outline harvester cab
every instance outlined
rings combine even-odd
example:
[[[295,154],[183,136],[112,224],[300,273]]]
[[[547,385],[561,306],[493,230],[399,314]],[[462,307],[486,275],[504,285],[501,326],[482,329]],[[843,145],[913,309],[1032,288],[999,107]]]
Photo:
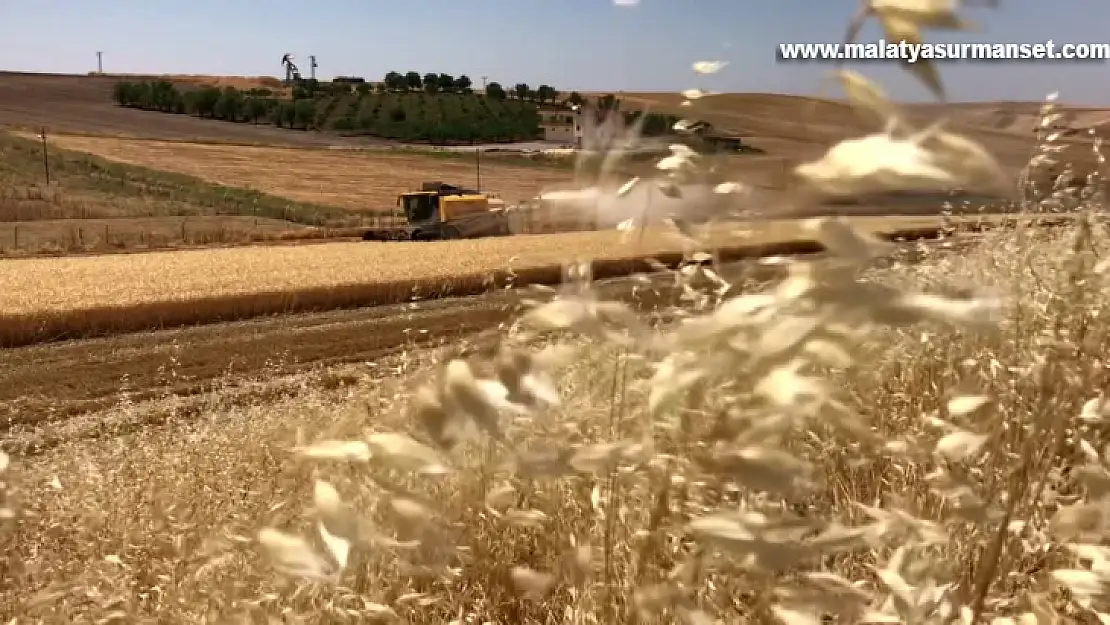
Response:
[[[464,188],[437,181],[423,182],[418,191],[404,193],[398,196],[398,205],[403,211],[407,222],[414,226],[430,224],[440,221],[443,216],[441,209],[441,198],[449,196],[467,196],[475,198],[485,197],[478,191]]]
[[[496,210],[503,202],[479,191],[437,181],[423,182],[419,190],[399,194],[397,204],[403,213],[408,229],[407,238],[414,240],[434,240],[506,235],[511,233],[508,222],[502,210]],[[400,237],[398,232],[371,231],[364,234],[364,240],[395,240]]]
[[[406,222],[412,225],[420,225],[434,223],[438,218],[440,208],[439,195],[433,192],[421,192],[404,193],[398,197],[398,205],[403,211]]]

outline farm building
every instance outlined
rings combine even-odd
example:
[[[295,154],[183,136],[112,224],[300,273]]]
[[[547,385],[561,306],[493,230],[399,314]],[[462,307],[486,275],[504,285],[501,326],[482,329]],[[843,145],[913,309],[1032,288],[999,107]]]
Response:
[[[564,107],[549,106],[540,108],[540,125],[543,132],[544,141],[576,146],[580,145],[583,131],[580,113]]]

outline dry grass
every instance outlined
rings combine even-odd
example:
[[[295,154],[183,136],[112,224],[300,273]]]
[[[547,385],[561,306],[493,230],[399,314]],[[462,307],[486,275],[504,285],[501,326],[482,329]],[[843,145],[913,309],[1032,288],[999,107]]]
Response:
[[[462,617],[487,622],[551,622],[569,613],[611,622],[631,622],[635,598],[666,588],[667,573],[700,562],[678,605],[741,622],[771,622],[762,615],[770,583],[786,585],[796,575],[759,575],[734,565],[723,550],[691,551],[688,523],[739,496],[699,459],[712,435],[717,407],[736,399],[720,391],[680,404],[674,428],[659,427],[654,444],[674,460],[613,473],[584,473],[531,478],[497,465],[509,458],[538,460],[560,449],[614,440],[641,440],[641,420],[633,416],[646,405],[650,370],[601,339],[558,373],[558,389],[567,402],[537,418],[506,424],[506,446],[467,445],[444,457],[460,469],[443,478],[408,478],[380,466],[318,466],[292,457],[289,449],[307,440],[363,438],[367,430],[420,433],[409,409],[413,391],[437,373],[442,354],[416,354],[351,373],[361,378],[353,390],[321,391],[313,377],[264,381],[278,399],[238,406],[234,390],[216,393],[194,418],[176,420],[182,405],[172,400],[122,406],[96,418],[104,421],[165,422],[121,437],[65,445],[38,459],[23,460],[18,475],[26,517],[7,539],[10,581],[1,592],[0,610],[50,622],[83,622],[115,612],[132,621],[157,616],[164,621],[181,623],[296,613],[308,624],[372,617],[388,607],[410,622],[431,623]],[[953,394],[982,392],[998,399],[988,412],[949,418],[991,436],[982,460],[951,467],[953,477],[970,470],[972,493],[985,499],[1022,473],[1016,455],[1035,457],[1049,449],[1030,423],[1043,410],[1061,422],[1108,381],[1102,368],[1088,366],[1110,346],[1110,332],[1083,314],[1060,317],[1045,308],[1075,287],[1061,257],[1074,232],[1019,243],[1014,236],[995,239],[966,255],[938,257],[915,268],[898,266],[870,277],[905,289],[988,283],[1020,297],[1001,326],[979,335],[937,326],[883,332],[855,354],[858,365],[829,374],[841,400],[885,441],[936,441],[927,415],[944,411]],[[937,523],[953,540],[932,549],[926,561],[938,561],[968,593],[982,544],[995,535],[996,524],[952,518],[939,507],[938,459],[876,449],[856,434],[816,429],[788,440],[794,458],[810,462],[823,487],[794,503],[806,522],[867,524],[858,503],[896,507]],[[311,480],[327,476],[377,543],[356,546],[341,588],[318,583],[295,587],[275,575],[250,541],[263,524],[310,533],[300,516],[312,496]],[[1008,537],[993,610],[1006,612],[1009,601],[1063,606],[1062,597],[1030,594],[1043,571],[1067,560],[1043,535],[1043,517],[1059,504],[1036,504],[1020,516],[1031,521],[1024,537]],[[1023,371],[1042,333],[1083,332],[1082,352],[1071,352],[1038,382]],[[825,560],[823,570],[874,585],[867,567],[883,563],[893,547],[852,550]],[[511,572],[518,566],[556,575],[554,587],[539,601],[520,596]],[[1110,307],[1106,289],[1091,288],[1083,311]],[[573,544],[586,548],[588,578],[576,573]],[[420,550],[390,544],[385,536],[426,541]],[[536,515],[535,528],[515,519],[506,506]],[[439,539],[460,549],[455,555],[435,549]],[[411,514],[430,515],[415,531]],[[505,499],[503,486],[512,485],[517,494]],[[1009,427],[1029,422],[1029,433]]]
[[[134,140],[118,138],[54,135],[50,140],[61,148],[88,153],[119,162],[186,174],[217,184],[252,189],[296,200],[369,212],[389,211],[395,208],[398,194],[418,188],[421,181],[441,180],[463,185],[477,184],[475,163],[461,158],[381,151],[355,152],[257,147]],[[570,173],[564,169],[499,163],[493,157],[482,161],[480,188],[498,193],[510,203],[529,198],[550,185],[564,184],[570,180]]]
[[[0,132],[0,223],[0,253],[11,255],[74,253],[171,248],[213,244],[230,244],[263,239],[306,226],[352,226],[366,222],[365,216],[326,206],[309,205],[255,192],[210,184],[192,177],[112,162],[88,154],[52,149],[46,154],[50,177],[46,180],[41,143]]]
[[[567,255],[594,259],[598,278],[651,270],[642,259],[647,255],[672,264],[682,258],[682,243],[665,231],[651,229],[630,236],[614,231],[574,233],[420,243],[335,243],[306,246],[231,248],[69,258],[33,258],[8,260],[0,269],[0,344],[11,346],[62,338],[248,318],[262,315],[396,303],[431,297],[477,294],[502,285],[549,284],[559,282]],[[733,243],[721,252],[723,258],[812,251],[816,244],[808,240],[796,222],[760,222],[755,230],[743,230],[743,239],[725,230],[714,236]],[[888,218],[861,218],[856,222],[867,231],[927,237],[942,223],[938,218]]]
[[[1110,347],[1110,231],[1094,217],[1106,207],[1099,179],[1082,189],[1041,190],[1028,209],[1076,213],[1065,232],[1022,226],[995,234],[971,253],[930,256],[917,266],[879,264],[889,247],[839,219],[815,219],[810,230],[833,254],[785,263],[783,278],[769,284],[725,283],[711,268],[689,263],[673,273],[686,302],[663,319],[643,316],[632,305],[597,300],[582,264],[569,265],[567,287],[467,357],[455,352],[383,363],[354,389],[329,395],[314,388],[315,379],[269,381],[274,393],[298,397],[247,407],[216,403],[194,420],[170,399],[141,407],[127,403],[91,424],[162,422],[161,426],[21,460],[16,478],[23,515],[4,537],[10,582],[0,592],[9,613],[49,621],[544,623],[596,624],[861,623],[1036,625],[1110,622],[1110,450],[1107,351]],[[808,184],[862,191],[998,180],[997,163],[955,136],[892,127],[853,150],[833,150],[797,173]],[[893,0],[871,16],[911,38],[927,24],[954,23],[952,8]],[[855,81],[856,106],[893,117],[872,86]],[[696,157],[672,158],[669,183],[698,166]]]

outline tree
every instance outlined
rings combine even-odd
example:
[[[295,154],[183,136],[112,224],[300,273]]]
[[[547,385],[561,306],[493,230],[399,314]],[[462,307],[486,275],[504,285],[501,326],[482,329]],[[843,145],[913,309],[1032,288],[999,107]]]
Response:
[[[294,102],[289,100],[281,100],[270,112],[272,122],[278,127],[293,128],[295,115],[294,110]]]
[[[218,87],[210,86],[205,86],[193,92],[193,112],[200,117],[204,117],[215,118],[216,105],[219,100],[222,93]]]
[[[527,99],[531,91],[530,87],[525,83],[517,83],[514,87],[514,92],[517,98],[522,101]]]
[[[265,118],[269,112],[270,102],[262,97],[251,96],[246,99],[244,107],[244,115],[247,120],[257,125],[259,120]]]
[[[525,86],[523,99],[505,103],[506,91],[498,82],[489,84],[486,93],[474,93],[468,77],[434,73],[418,77],[424,91],[409,90],[407,76],[395,73],[387,78],[390,84],[400,84],[400,89],[381,93],[370,93],[370,83],[362,83],[357,87],[332,82],[319,84],[315,94],[308,98],[310,83],[306,80],[295,85],[294,92],[305,97],[277,97],[271,91],[259,89],[241,90],[204,85],[182,90],[169,81],[120,82],[114,86],[110,96],[119,105],[169,113],[182,112],[232,122],[272,123],[282,128],[307,130],[324,128],[349,132],[358,131],[379,137],[407,141],[421,140],[442,143],[532,140],[538,134],[539,114],[536,104],[527,101],[533,91]],[[449,82],[453,97],[437,97]],[[550,100],[552,91],[541,85],[544,100]],[[351,96],[351,91],[363,91],[359,97]],[[378,89],[387,83],[380,82],[373,86]],[[661,123],[656,119],[653,128]]]
[[[141,92],[141,88],[139,84],[125,81],[120,81],[114,85],[112,95],[113,99],[118,105],[126,107],[133,107],[139,104]]]
[[[536,99],[540,102],[554,101],[553,95],[555,91],[550,85],[542,84],[536,89]]]
[[[396,91],[406,88],[406,77],[395,71],[390,71],[385,76],[383,82],[384,85],[387,90],[392,90]]]
[[[167,112],[175,112],[181,97],[179,92],[172,82],[165,80],[156,80],[149,83],[149,88],[151,96],[151,108],[158,111]]]
[[[598,99],[598,108],[602,111],[614,111],[619,109],[620,105],[620,101],[613,94],[608,94]]]
[[[645,113],[641,129],[641,133],[645,136],[663,136],[669,134],[672,130],[674,125],[678,120],[676,116],[653,113]],[[637,113],[637,119],[640,114]]]
[[[496,82],[489,82],[485,90],[487,96],[492,99],[500,101],[506,99],[507,93],[500,83]]]
[[[455,88],[455,80],[453,76],[445,73],[440,73],[437,78],[438,85],[440,90],[446,92],[452,92]]]
[[[364,85],[366,82],[358,83],[339,81],[333,81],[330,83],[325,83],[324,93],[338,97],[351,93],[357,86]]]
[[[240,120],[243,115],[244,103],[244,99],[241,92],[233,87],[229,86],[222,90],[214,106],[214,113],[216,117],[223,120],[235,122]]]
[[[405,76],[405,87],[410,90],[419,91],[422,87],[423,82],[420,73],[413,71],[408,71]]]
[[[580,93],[576,91],[572,91],[567,98],[566,102],[573,105],[580,106],[586,103],[585,99]]]
[[[294,101],[293,112],[293,124],[302,129],[307,130],[314,124],[315,118],[315,110],[314,101],[310,99],[303,99]]]
[[[438,81],[438,75],[435,73],[426,73],[423,78],[423,83],[425,92],[430,93],[437,93],[440,89],[440,85]]]
[[[335,120],[331,123],[331,129],[336,131],[345,132],[348,132],[356,129],[356,120],[351,115],[345,115]]]

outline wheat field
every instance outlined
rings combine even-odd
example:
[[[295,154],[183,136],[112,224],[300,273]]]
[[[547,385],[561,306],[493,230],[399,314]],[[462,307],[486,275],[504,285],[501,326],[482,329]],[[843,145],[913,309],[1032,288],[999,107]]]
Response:
[[[367,243],[363,242],[277,247],[266,246],[77,257],[12,259],[0,266],[0,344],[14,346],[43,341],[250,318],[270,314],[329,310],[359,306],[384,305],[438,297],[479,294],[502,286],[558,283],[565,263],[576,258],[593,260],[597,277],[615,277],[649,269],[645,256],[672,263],[681,260],[684,242],[672,233],[656,227],[635,232],[604,231],[433,242]],[[769,250],[775,253],[808,252],[813,245],[797,222],[783,221],[716,229],[711,235],[726,256],[749,257]],[[856,223],[869,232],[926,236],[942,223],[936,218],[860,218]]]
[[[162,300],[182,300],[287,290],[338,287],[354,284],[386,284],[405,281],[437,281],[538,267],[556,267],[575,257],[600,260],[629,258],[682,250],[681,240],[660,228],[637,232],[603,231],[429,242],[349,242],[303,246],[226,248],[64,258],[15,259],[0,266],[0,315],[95,308],[114,305],[124,307]],[[784,221],[734,226],[715,235],[718,243],[736,245],[784,242],[807,237],[798,222]],[[860,227],[876,232],[904,230],[940,225],[940,218],[860,218]]]
[[[267,400],[230,385],[188,406],[174,396],[139,404],[123,396],[117,408],[84,417],[85,439],[14,459],[0,455],[5,582],[0,588],[0,611],[15,622],[338,623],[649,625],[872,625],[1084,625],[1110,622],[1110,400],[1105,396],[1110,380],[1110,242],[1103,180],[1096,171],[1082,188],[1060,183],[1024,197],[1026,216],[1067,212],[1065,228],[1047,229],[1030,220],[987,233],[970,251],[923,250],[914,265],[902,262],[862,224],[828,217],[807,223],[807,232],[830,252],[825,257],[780,259],[781,279],[726,283],[702,265],[687,264],[670,273],[685,298],[667,320],[643,315],[627,302],[605,301],[579,265],[568,266],[569,287],[473,344],[403,354],[348,369],[349,387],[326,386],[323,373],[261,381]],[[860,74],[840,74],[856,108],[888,119],[887,131],[826,155],[797,172],[803,184],[861,192],[877,188],[978,184],[997,179],[997,161],[973,143],[939,128],[897,130],[897,107]],[[956,5],[889,0],[860,15],[913,40],[930,27],[959,24]],[[938,79],[923,57],[914,73],[935,90]],[[224,288],[260,277],[244,262]],[[1039,157],[1056,153],[1051,133],[1040,135]],[[576,249],[603,254],[614,238]],[[688,154],[664,176],[698,165]],[[709,252],[721,244],[707,237],[695,242]],[[1050,101],[1041,118],[1055,120]]]
[[[435,456],[449,465],[451,473],[394,480],[406,474],[383,461],[325,460],[349,452],[357,459],[357,443],[370,433],[404,432],[428,445],[432,439],[418,420],[418,391],[441,374],[447,353],[415,351],[380,363],[374,371],[352,370],[358,385],[341,391],[323,391],[312,376],[267,381],[275,398],[238,405],[232,388],[210,399],[187,421],[173,418],[182,405],[172,399],[120,406],[96,418],[167,424],[161,427],[133,428],[130,434],[63,446],[39,459],[21,461],[26,518],[6,539],[9,560],[23,563],[0,593],[0,610],[30,618],[124,615],[134,621],[151,614],[174,623],[297,613],[305,623],[400,619],[416,623],[448,622],[460,612],[489,622],[537,623],[561,619],[568,611],[631,623],[639,609],[675,611],[683,605],[706,615],[732,615],[738,622],[773,623],[759,612],[772,592],[785,593],[796,573],[756,573],[733,562],[725,548],[691,551],[689,534],[692,521],[736,502],[737,493],[696,460],[715,426],[709,417],[738,390],[692,399],[673,418],[684,415],[688,425],[662,428],[654,442],[675,464],[638,466],[635,455],[615,457],[619,473],[605,473],[606,450],[635,450],[626,446],[643,438],[636,413],[647,409],[653,370],[631,357],[614,337],[571,342],[577,355],[551,374],[562,405],[544,410],[543,417],[505,424],[504,445],[490,448],[475,442]],[[1076,413],[1106,383],[1105,373],[1083,364],[1110,346],[1110,335],[1087,316],[1047,314],[1050,303],[1072,292],[1074,277],[1063,255],[1077,232],[995,236],[965,255],[938,255],[913,268],[905,265],[864,275],[901,291],[993,283],[1002,292],[1018,296],[1008,319],[995,329],[975,332],[933,325],[880,331],[852,353],[855,364],[828,379],[839,399],[860,412],[865,428],[787,438],[794,463],[822,485],[798,503],[806,522],[840,532],[837,523],[876,527],[861,505],[877,502],[936,525],[891,526],[950,538],[910,561],[958,576],[980,560],[995,526],[940,516],[937,475],[928,475],[929,455],[906,455],[906,441],[929,445],[939,437],[928,415],[942,410],[961,427],[991,433],[981,461],[949,470],[969,470],[978,480],[961,496],[970,506],[1017,475],[1019,456],[1047,472],[1051,457],[1030,436],[1006,435],[1006,425],[1032,419],[1029,402],[1051,402],[1052,415]],[[342,583],[293,581],[276,573],[253,539],[262,524],[313,537],[318,528],[305,511],[313,497],[313,480],[326,479],[360,521]],[[1042,521],[1006,541],[1004,578],[989,601],[1003,611],[1011,596],[1077,619],[1078,612],[1060,595],[1041,595],[1035,583],[1042,571],[1069,562],[1064,550],[1048,540]],[[1041,332],[1086,333],[1083,350],[1058,363],[1040,383],[1022,372]],[[899,544],[847,549],[827,559],[820,575],[868,579]],[[673,571],[683,571],[692,557],[704,569],[688,603],[674,606],[652,593],[666,593]],[[971,392],[997,398],[963,417],[952,399]],[[1106,309],[1108,291],[1090,282],[1085,306]],[[301,452],[307,441],[351,440],[354,451],[319,445]],[[326,559],[326,544],[312,540],[300,557]],[[1059,504],[1047,503],[1028,508],[1034,520]],[[550,463],[575,449],[570,467]],[[280,568],[295,579],[313,568]],[[869,427],[879,439],[865,443],[858,438]],[[1048,385],[1050,395],[1035,395],[1036,384]],[[63,519],[78,519],[76,525],[59,527]],[[765,285],[744,285],[757,295]]]

